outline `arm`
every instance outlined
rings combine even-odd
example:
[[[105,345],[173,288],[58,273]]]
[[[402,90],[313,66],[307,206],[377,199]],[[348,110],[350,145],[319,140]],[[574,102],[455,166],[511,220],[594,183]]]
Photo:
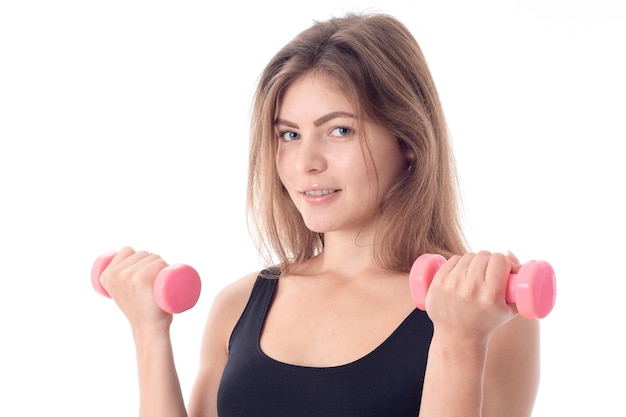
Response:
[[[177,373],[175,367],[171,342],[168,329],[138,329],[133,331],[137,355],[137,361],[140,396],[140,408],[139,415],[154,417],[162,416],[175,417],[183,417],[187,416]]]
[[[159,256],[144,252],[136,252],[130,248],[122,248],[101,275],[101,283],[126,316],[131,326],[136,349],[140,399],[140,416],[160,417],[187,417],[187,413],[174,361],[170,332],[173,317],[160,309],[155,303],[153,293],[155,276],[167,265]],[[189,415],[198,417],[205,416],[217,416],[216,402],[218,385],[228,356],[227,351],[230,334],[244,309],[257,274],[252,273],[224,288],[215,299],[206,324],[201,351],[200,369],[190,400]]]
[[[430,349],[423,390],[420,417],[441,416],[495,417],[499,416],[526,417],[531,415],[539,380],[539,323],[516,315],[514,307],[506,304],[503,297],[508,273],[520,267],[508,261],[503,255],[482,252],[477,255],[470,254],[452,259],[444,266],[435,286],[430,287],[427,301],[429,314],[433,320],[435,329]]]
[[[540,330],[539,320],[528,320],[521,317],[517,317],[493,333],[490,341],[485,372],[483,404],[483,416],[487,417],[498,416],[531,416],[536,397],[539,384],[540,370],[540,346],[539,342]]]
[[[165,416],[171,417],[187,416],[185,409],[178,377],[175,368],[170,337],[170,330],[172,315],[164,312],[155,304],[153,293],[154,282],[158,272],[168,265],[158,256],[144,251],[137,252],[127,247],[119,251],[101,275],[101,283],[118,305],[129,321],[134,339],[136,350],[140,398],[139,415],[152,417]]]
[[[217,417],[217,396],[219,385],[224,368],[228,359],[228,345],[230,336],[248,301],[253,285],[258,273],[252,273],[227,286],[219,292],[214,301],[205,326],[200,355],[199,371],[191,393],[189,405],[189,416],[198,417]]]
[[[431,345],[425,379],[420,416],[441,416],[524,417],[531,416],[539,382],[539,321],[516,317],[493,333],[489,341],[468,340],[464,342],[435,333]]]

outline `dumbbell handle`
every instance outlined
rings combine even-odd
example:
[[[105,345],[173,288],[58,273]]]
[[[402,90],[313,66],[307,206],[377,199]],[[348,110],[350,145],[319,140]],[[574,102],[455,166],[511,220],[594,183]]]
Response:
[[[509,273],[505,298],[508,303],[515,303],[520,314],[524,317],[530,319],[537,319],[545,317],[553,308],[556,295],[556,284],[554,271],[551,265],[544,261],[531,261],[521,266],[517,274]],[[418,308],[425,311],[425,301],[428,288],[436,272],[446,260],[443,256],[434,254],[424,254],[417,258],[412,267],[409,280],[411,294],[413,301]]]
[[[154,285],[154,296],[156,304],[164,311],[170,313],[180,313],[189,309],[195,305],[199,298],[201,287],[201,281],[199,275],[195,269],[190,266],[183,264],[174,264],[166,267],[157,274]],[[91,274],[92,285],[97,293],[110,298],[110,296],[100,282],[100,276],[113,259],[117,252],[113,251],[102,255],[97,258],[93,264]]]

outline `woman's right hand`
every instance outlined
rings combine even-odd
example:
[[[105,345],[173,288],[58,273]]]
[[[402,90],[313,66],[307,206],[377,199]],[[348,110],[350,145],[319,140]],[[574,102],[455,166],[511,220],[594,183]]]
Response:
[[[142,329],[162,326],[168,328],[172,321],[172,315],[161,310],[156,303],[154,297],[154,284],[158,273],[168,265],[160,256],[146,251],[136,251],[130,247],[123,247],[114,257],[100,276],[100,282],[128,319],[134,331]]]

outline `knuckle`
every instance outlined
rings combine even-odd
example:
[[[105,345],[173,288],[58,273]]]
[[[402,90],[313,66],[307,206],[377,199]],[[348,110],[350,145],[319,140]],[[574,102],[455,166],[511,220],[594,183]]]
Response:
[[[151,255],[148,251],[144,250],[139,250],[141,251],[136,252],[137,257],[139,258],[143,258],[147,257]]]
[[[492,258],[501,262],[505,262],[507,259],[506,255],[505,255],[501,253],[494,253],[493,255],[492,253]]]
[[[464,254],[463,254],[461,258],[461,259],[465,259],[470,260],[472,259],[477,255],[473,252],[468,252]]]
[[[131,255],[135,253],[135,251],[132,247],[128,246],[123,246],[118,253],[126,257]]]

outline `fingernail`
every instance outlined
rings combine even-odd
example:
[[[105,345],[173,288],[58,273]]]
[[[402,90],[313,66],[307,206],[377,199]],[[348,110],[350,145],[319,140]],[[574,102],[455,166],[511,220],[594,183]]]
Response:
[[[507,255],[513,262],[519,265],[521,264],[517,257],[509,250],[508,249]]]

